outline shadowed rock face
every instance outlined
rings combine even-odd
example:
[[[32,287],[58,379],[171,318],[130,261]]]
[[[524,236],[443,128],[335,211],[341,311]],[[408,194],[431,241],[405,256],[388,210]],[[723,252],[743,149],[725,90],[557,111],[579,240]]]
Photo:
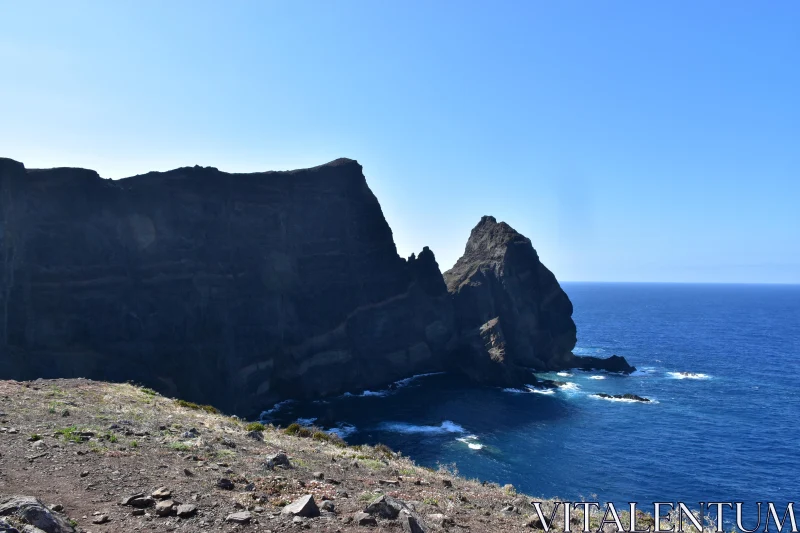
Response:
[[[443,356],[453,345],[452,306],[433,255],[428,249],[406,261],[398,256],[390,230],[357,162],[343,158],[316,168],[287,172],[228,174],[209,167],[184,168],[113,181],[83,169],[28,170],[15,161],[0,158],[0,347],[8,364],[1,364],[0,377],[20,378],[81,376],[114,380],[136,380],[172,394],[242,412],[282,397],[312,397],[382,384],[418,372],[441,369]]]
[[[541,264],[529,240],[491,217],[484,217],[471,234],[464,256],[443,277],[433,254],[427,247],[406,261],[398,256],[389,227],[357,161],[341,159],[312,169],[232,175],[210,167],[188,167],[113,181],[102,179],[92,170],[65,168],[32,170],[13,160],[0,158],[0,378],[79,377],[116,381],[133,380],[167,393],[247,415],[282,398],[309,398],[380,386],[417,373],[455,368],[479,382],[512,386],[536,380],[525,367],[553,369],[573,366],[603,368],[606,360],[579,360],[570,353],[576,341],[571,303],[551,272]],[[612,365],[623,372],[628,363],[621,358]]]
[[[464,254],[452,269],[443,274],[449,291],[452,295],[459,346],[455,364],[477,380],[495,384],[518,385],[530,379],[521,369],[556,370],[569,368],[596,369],[627,373],[634,371],[624,358],[616,356],[606,359],[573,356],[572,351],[576,342],[576,327],[571,317],[573,310],[572,304],[552,273],[540,261],[531,241],[503,222],[498,223],[494,217],[485,216],[471,232]],[[483,370],[475,373],[479,361]]]
[[[508,363],[542,370],[563,368],[570,365],[573,357],[571,352],[576,342],[576,328],[572,318],[572,304],[552,273],[541,263],[530,241],[503,222],[498,223],[494,217],[485,216],[471,232],[464,254],[452,269],[443,273],[448,289],[453,296],[457,329],[462,340],[470,338],[472,332],[492,323],[493,328],[501,327],[505,340]],[[472,342],[465,349],[481,348]]]

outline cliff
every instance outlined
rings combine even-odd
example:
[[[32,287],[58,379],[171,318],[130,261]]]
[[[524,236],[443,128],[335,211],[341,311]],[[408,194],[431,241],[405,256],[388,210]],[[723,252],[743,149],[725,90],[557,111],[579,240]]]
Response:
[[[0,159],[0,343],[10,364],[2,364],[2,377],[22,378],[82,376],[120,381],[133,380],[236,412],[259,407],[283,397],[312,397],[383,384],[419,372],[440,369],[453,337],[451,305],[432,254],[428,250],[408,262],[398,256],[391,231],[357,161],[342,159],[304,171],[228,174],[213,168],[188,167],[113,181],[83,169],[26,170],[21,163]]]
[[[539,261],[528,240],[488,216],[473,231],[464,256],[444,278],[429,248],[405,261],[397,253],[389,226],[356,160],[340,159],[312,169],[232,175],[210,167],[189,167],[115,180],[102,179],[95,171],[69,168],[33,170],[7,158],[0,161],[0,378],[81,377],[116,381],[135,380],[169,394],[216,405],[230,412],[250,412],[284,397],[309,398],[383,385],[419,372],[456,368],[481,381],[506,385],[532,379],[525,367],[560,368],[575,363],[570,352],[576,340],[571,304],[551,273]]]

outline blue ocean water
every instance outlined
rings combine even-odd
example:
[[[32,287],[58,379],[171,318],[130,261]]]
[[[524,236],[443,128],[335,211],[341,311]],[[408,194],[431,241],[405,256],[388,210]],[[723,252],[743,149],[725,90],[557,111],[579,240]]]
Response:
[[[455,463],[462,476],[509,484],[532,496],[621,502],[686,501],[796,501],[800,463],[800,286],[564,283],[564,287],[573,302],[579,340],[575,353],[603,356],[622,354],[639,370],[631,376],[581,372],[542,375],[570,383],[550,394],[476,387],[452,375],[433,375],[405,381],[393,390],[358,393],[321,402],[286,404],[266,415],[283,424],[297,420],[339,430],[351,444],[382,442],[427,466]],[[598,392],[617,394],[630,392],[653,399],[652,404],[609,401],[592,396]]]

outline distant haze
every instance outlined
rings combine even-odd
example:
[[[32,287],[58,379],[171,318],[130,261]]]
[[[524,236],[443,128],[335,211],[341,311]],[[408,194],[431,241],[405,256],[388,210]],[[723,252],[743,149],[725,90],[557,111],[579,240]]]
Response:
[[[470,230],[485,215],[493,215],[531,238],[543,261],[562,280],[782,283],[800,283],[800,23],[800,2],[496,2],[240,1],[229,3],[181,0],[169,2],[0,2],[0,69],[0,155],[23,161],[28,167],[81,166],[111,178],[198,164],[235,172],[311,167],[343,156],[359,160],[392,228],[399,253],[405,257],[430,245],[444,271],[457,261]]]

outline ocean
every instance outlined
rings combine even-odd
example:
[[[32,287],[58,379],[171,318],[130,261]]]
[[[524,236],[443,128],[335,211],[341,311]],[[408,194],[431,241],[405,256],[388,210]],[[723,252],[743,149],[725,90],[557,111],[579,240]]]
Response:
[[[535,497],[622,503],[740,501],[753,505],[759,501],[787,502],[797,499],[800,461],[800,286],[761,285],[562,283],[574,305],[579,338],[575,354],[603,356],[622,355],[639,370],[630,376],[575,371],[538,375],[568,383],[551,393],[474,386],[455,375],[437,374],[405,380],[389,391],[361,391],[316,403],[285,403],[264,413],[265,418],[284,425],[297,420],[337,431],[351,444],[382,442],[425,466],[453,465],[462,476],[515,486],[520,491]],[[650,404],[605,400],[593,395],[602,392],[610,394],[632,393],[652,399]]]

